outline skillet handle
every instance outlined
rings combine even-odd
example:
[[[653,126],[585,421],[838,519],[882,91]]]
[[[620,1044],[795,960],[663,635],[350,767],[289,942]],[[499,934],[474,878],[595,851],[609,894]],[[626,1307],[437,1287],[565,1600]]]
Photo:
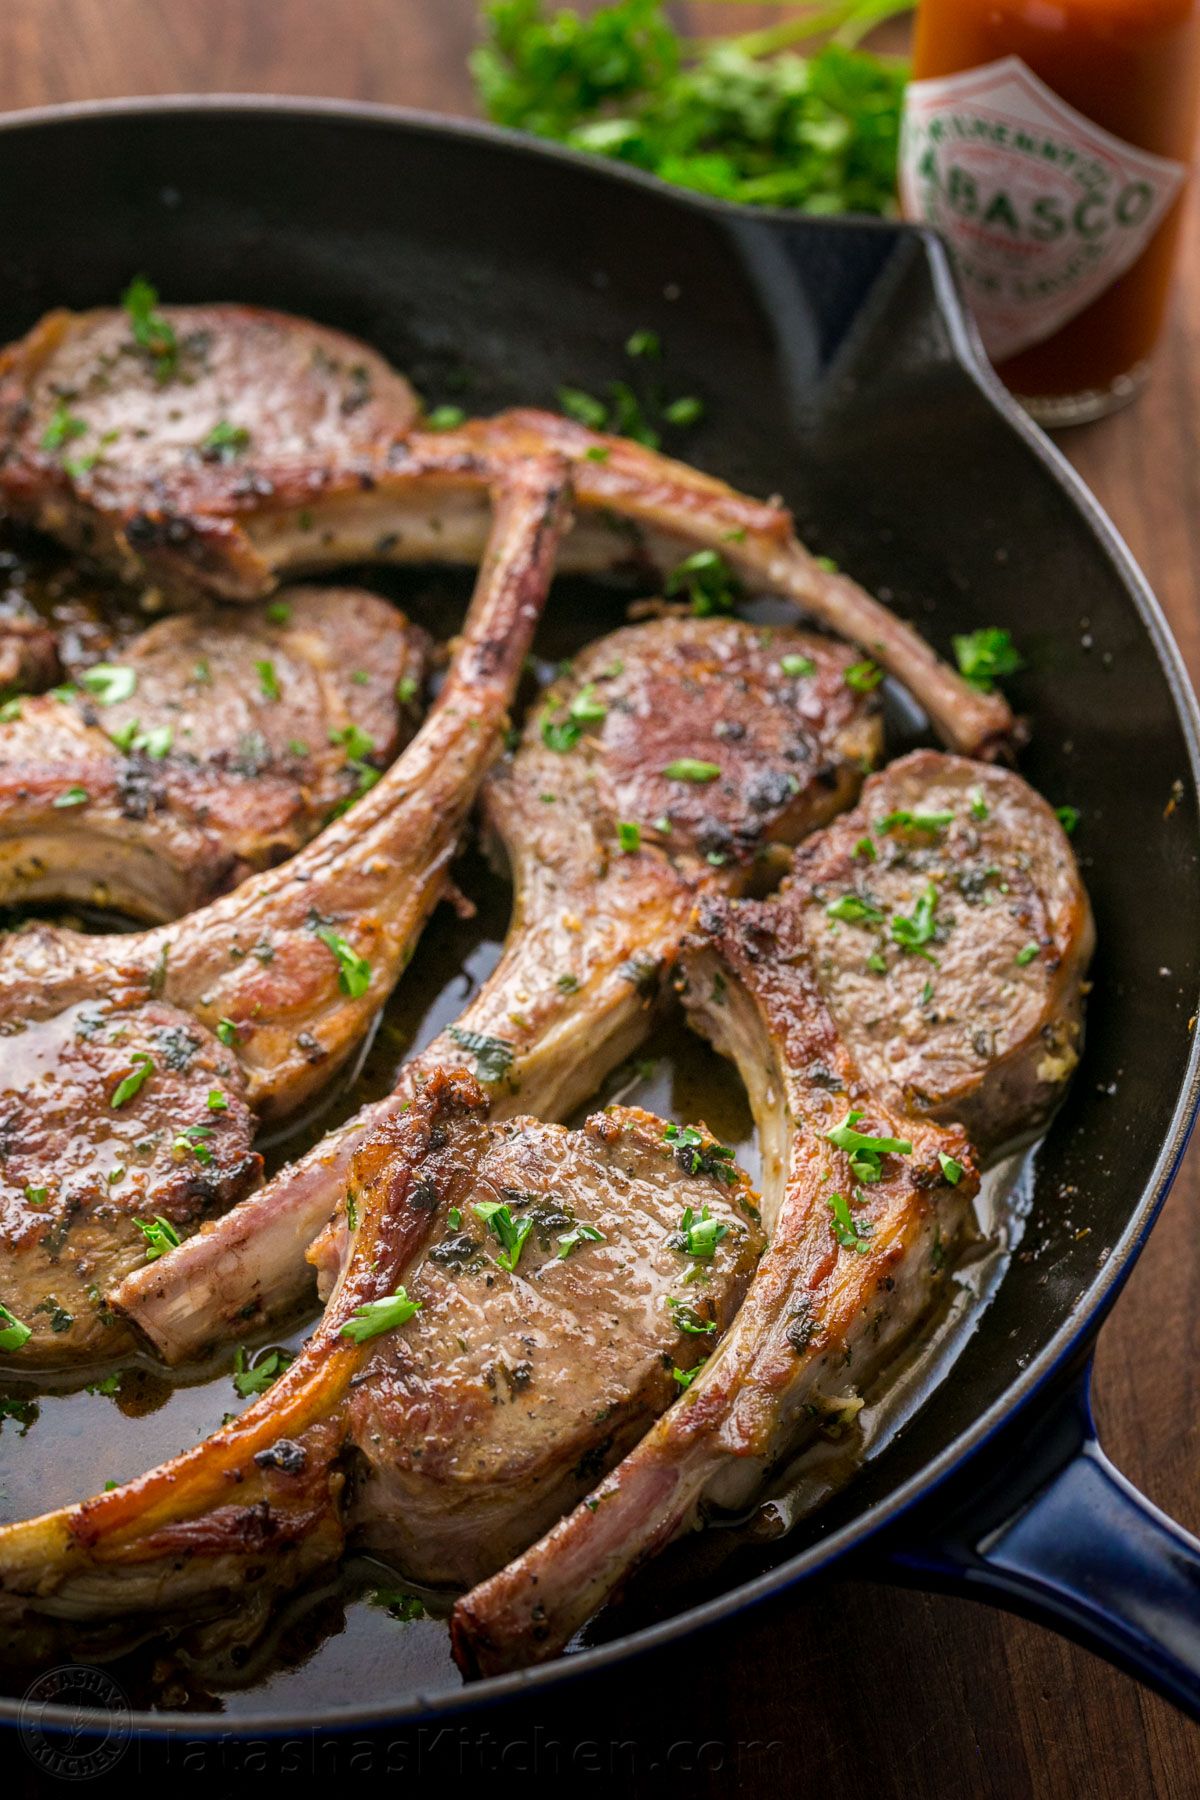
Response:
[[[990,1600],[1059,1630],[1152,1687],[1194,1717],[1200,1719],[1200,1541],[1175,1524],[1119,1473],[1099,1445],[1090,1410],[1090,1360],[1047,1422],[1044,1414],[1023,1442],[1008,1442],[1002,1462],[951,1518],[922,1542],[890,1549],[891,1572],[898,1578]]]

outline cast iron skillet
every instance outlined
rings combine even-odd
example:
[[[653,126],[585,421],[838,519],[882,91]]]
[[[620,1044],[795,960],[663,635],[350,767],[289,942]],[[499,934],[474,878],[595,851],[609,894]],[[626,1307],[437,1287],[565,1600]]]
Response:
[[[140,268],[174,301],[233,298],[309,314],[365,337],[442,401],[466,367],[471,410],[553,401],[560,382],[595,390],[623,371],[619,346],[639,326],[660,330],[681,385],[704,393],[708,416],[687,454],[753,493],[782,492],[807,538],[909,614],[945,650],[951,633],[990,623],[1010,626],[1029,661],[1012,694],[1036,726],[1022,769],[1049,798],[1081,808],[1080,850],[1100,932],[1085,1063],[1039,1157],[1026,1241],[1037,1253],[1015,1261],[948,1380],[814,1524],[752,1561],[677,1553],[613,1615],[621,1635],[563,1663],[459,1693],[400,1692],[365,1709],[238,1714],[254,1730],[392,1722],[554,1682],[696,1629],[856,1551],[913,1578],[968,1589],[1055,1623],[1200,1715],[1200,1545],[1156,1512],[1113,1469],[1095,1443],[1085,1402],[1090,1346],[1166,1195],[1198,1107],[1197,1050],[1188,1026],[1200,998],[1197,710],[1169,633],[1138,569],[1089,494],[989,376],[961,312],[938,241],[907,227],[762,214],[687,197],[637,176],[487,129],[342,103],[186,99],[67,108],[0,120],[0,338],[18,335],[48,306],[106,304]],[[134,1722],[162,1730],[161,1712]]]

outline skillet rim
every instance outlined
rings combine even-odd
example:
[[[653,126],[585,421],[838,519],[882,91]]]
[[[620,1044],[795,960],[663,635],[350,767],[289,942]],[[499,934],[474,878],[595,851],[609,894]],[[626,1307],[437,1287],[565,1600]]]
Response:
[[[846,1557],[927,1499],[1033,1402],[1095,1337],[1129,1274],[1169,1192],[1200,1111],[1200,1031],[1194,1034],[1168,1129],[1151,1172],[1102,1268],[1033,1359],[969,1428],[872,1508],[760,1575],[651,1626],[557,1660],[426,1697],[418,1693],[390,1708],[369,1704],[307,1712],[176,1713],[129,1708],[127,1730],[153,1741],[181,1731],[196,1739],[262,1737],[388,1726],[470,1712],[623,1663],[757,1605]],[[953,362],[1071,503],[1118,574],[1163,671],[1187,753],[1191,786],[1200,805],[1200,706],[1161,606],[1121,534],[1071,464],[1009,394],[990,367],[940,238],[928,228],[862,214],[810,219],[794,210],[745,206],[672,186],[639,169],[484,122],[413,108],[333,97],[214,92],[120,97],[68,102],[0,113],[0,133],[97,120],[236,115],[351,124],[471,140],[526,158],[554,162],[601,179],[648,190],[671,205],[801,232],[812,222],[826,232],[873,233],[920,243]],[[38,1718],[48,1732],[112,1724],[112,1714],[47,1706]],[[0,1696],[0,1726],[20,1722],[24,1700]]]

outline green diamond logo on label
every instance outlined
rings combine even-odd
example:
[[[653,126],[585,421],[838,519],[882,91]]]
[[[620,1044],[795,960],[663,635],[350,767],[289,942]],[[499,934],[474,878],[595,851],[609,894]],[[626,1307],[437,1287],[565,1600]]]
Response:
[[[900,190],[905,216],[935,226],[950,243],[961,281],[989,355],[998,362],[1047,338],[1085,308],[1139,258],[1176,196],[1187,172],[1182,164],[1150,154],[1115,137],[1065,103],[1015,56],[947,78],[915,81],[908,88],[901,153]]]

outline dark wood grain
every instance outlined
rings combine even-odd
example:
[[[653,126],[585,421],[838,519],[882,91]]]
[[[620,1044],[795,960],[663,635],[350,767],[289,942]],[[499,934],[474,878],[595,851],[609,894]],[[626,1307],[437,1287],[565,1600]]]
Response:
[[[862,1796],[1093,1796],[1098,1800],[1200,1795],[1200,1733],[1161,1702],[1084,1653],[1034,1627],[969,1604],[843,1581],[810,1587],[672,1655],[536,1705],[497,1712],[427,1760],[428,1773],[540,1772],[575,1787],[707,1794]],[[355,96],[445,110],[471,108],[465,59],[474,35],[475,0],[3,0],[0,4],[0,108],[138,92],[246,90]],[[1133,1480],[1191,1529],[1200,1528],[1200,1154],[1191,1154],[1157,1230],[1103,1336],[1095,1385],[1100,1421],[1109,1450]],[[1195,676],[1200,664],[1200,190],[1193,193],[1174,319],[1150,390],[1133,411],[1068,437],[1064,446],[1121,528],[1161,598]],[[712,30],[719,8],[691,8]]]

